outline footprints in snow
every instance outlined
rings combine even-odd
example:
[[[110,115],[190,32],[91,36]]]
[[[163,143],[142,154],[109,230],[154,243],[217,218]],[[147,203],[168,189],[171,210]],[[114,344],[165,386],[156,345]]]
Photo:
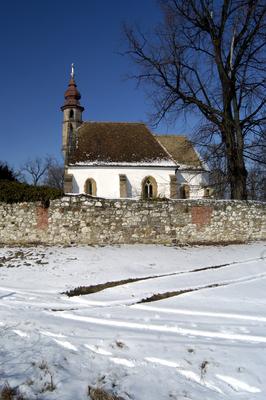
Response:
[[[19,330],[13,330],[13,332],[17,335],[21,337],[29,337],[29,336],[26,332]]]
[[[218,374],[217,373],[216,377],[221,380],[228,384],[232,389],[238,392],[245,391],[251,393],[258,393],[262,391],[258,388],[253,386],[251,386],[246,383],[235,378]]]
[[[85,344],[84,346],[88,349],[98,354],[107,356],[111,356],[113,354],[110,352],[100,348],[97,346]]]
[[[179,375],[195,383],[217,392],[223,394],[222,390],[211,382],[207,381],[193,371],[182,369],[179,364],[173,361],[163,359],[155,357],[145,357],[142,361],[130,360],[119,357],[113,357],[113,353],[95,345],[84,344],[85,348],[101,356],[106,356],[109,360],[115,364],[130,368],[138,367],[138,364],[152,364],[164,367],[174,368]],[[232,377],[220,374],[216,374],[215,377],[220,381],[226,384],[233,390],[237,392],[259,393],[261,390],[244,382]],[[48,331],[40,331],[40,334],[51,338],[58,345],[72,351],[78,352],[78,348],[68,341],[63,339],[67,337],[60,333],[52,333]],[[30,334],[18,329],[14,329],[13,332],[22,338],[27,338]]]
[[[76,351],[76,352],[78,351],[77,347],[73,345],[69,342],[68,341],[64,341],[56,339],[53,339],[55,342],[61,346],[70,350]]]

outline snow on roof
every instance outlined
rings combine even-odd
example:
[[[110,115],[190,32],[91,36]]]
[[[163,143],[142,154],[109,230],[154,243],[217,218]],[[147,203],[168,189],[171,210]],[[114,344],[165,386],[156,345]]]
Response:
[[[76,162],[73,164],[68,164],[71,166],[116,166],[145,167],[143,166],[152,167],[172,167],[177,168],[178,166],[171,160],[163,159],[159,159],[157,160],[148,161],[132,162],[122,162],[102,161],[98,161],[98,160],[90,162],[91,161],[82,161]]]

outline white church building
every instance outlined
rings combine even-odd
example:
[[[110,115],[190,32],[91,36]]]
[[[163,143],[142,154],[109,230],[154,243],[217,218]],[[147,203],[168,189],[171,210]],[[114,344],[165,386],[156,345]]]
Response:
[[[74,79],[74,70],[72,65],[71,79],[65,94],[65,101],[61,109],[63,113],[63,143],[62,148],[65,164],[65,176],[64,189],[65,193],[80,194],[84,193],[94,196],[111,199],[124,198],[164,198],[200,198],[208,196],[208,170],[191,144],[185,136],[169,135],[154,135],[144,123],[119,122],[83,122],[82,115],[84,109],[80,104],[81,97]]]

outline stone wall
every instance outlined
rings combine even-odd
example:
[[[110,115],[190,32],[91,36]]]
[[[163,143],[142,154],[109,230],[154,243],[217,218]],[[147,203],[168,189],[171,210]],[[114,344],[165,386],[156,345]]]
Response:
[[[91,198],[84,196],[68,196],[50,202],[50,206],[46,208],[39,203],[31,203],[11,204],[0,203],[0,244],[30,244],[34,243],[55,244],[104,244],[139,243],[174,244],[213,243],[234,243],[266,239],[266,203],[247,201],[187,200],[168,200],[146,201],[122,200],[107,200]]]

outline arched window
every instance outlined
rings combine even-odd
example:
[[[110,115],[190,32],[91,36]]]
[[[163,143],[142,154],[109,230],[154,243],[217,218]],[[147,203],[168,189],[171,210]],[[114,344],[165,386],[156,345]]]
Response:
[[[90,178],[86,180],[84,188],[84,192],[87,194],[91,195],[96,196],[97,191],[96,184],[95,180],[91,178]]]
[[[74,117],[74,112],[72,108],[69,112],[69,119],[75,118]]]
[[[144,178],[144,179],[142,183],[142,196],[144,199],[148,199],[155,198],[157,195],[157,185],[156,181],[152,176]]]
[[[204,196],[205,198],[209,198],[210,196],[210,189],[208,188],[204,188]]]
[[[183,199],[188,199],[190,196],[190,190],[189,185],[185,184],[186,185],[182,185],[180,189],[180,198]]]

